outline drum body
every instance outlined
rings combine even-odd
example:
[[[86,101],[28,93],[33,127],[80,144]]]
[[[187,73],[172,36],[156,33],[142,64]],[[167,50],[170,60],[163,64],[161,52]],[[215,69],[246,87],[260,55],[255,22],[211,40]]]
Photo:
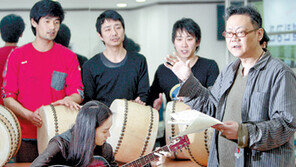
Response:
[[[3,106],[0,106],[0,134],[1,138],[0,147],[0,166],[4,166],[17,152],[21,144],[21,130],[19,122],[17,118],[14,113],[7,108]]]
[[[196,166],[207,166],[208,157],[210,148],[211,140],[213,133],[213,128],[209,128],[199,133],[189,134],[188,137],[190,141],[190,145],[189,146],[184,148],[180,151],[178,151],[175,158],[180,159],[191,159],[194,163],[195,161]],[[181,132],[185,130],[187,126],[186,125],[168,124],[168,121],[174,121],[170,115],[172,113],[173,113],[190,109],[190,107],[182,102],[172,101],[167,104],[166,111],[165,119],[166,127],[166,139],[167,145],[169,142],[171,137],[178,135],[180,131]]]
[[[38,151],[40,155],[43,151],[44,151],[48,144],[51,138],[64,132],[71,128],[75,123],[76,118],[78,113],[78,110],[74,110],[74,111],[65,106],[61,105],[57,106],[49,105],[48,106],[44,106],[41,108],[39,113],[41,117],[42,121],[42,126],[39,128],[37,128],[37,137]]]
[[[110,143],[113,149],[116,161],[122,162],[124,163],[132,161],[142,156],[152,152],[155,142],[157,135],[158,126],[159,118],[158,111],[150,107],[146,106],[133,102],[121,99],[115,99],[111,105],[110,108],[113,113],[113,123],[111,127],[110,132],[111,136],[107,140],[108,143]]]

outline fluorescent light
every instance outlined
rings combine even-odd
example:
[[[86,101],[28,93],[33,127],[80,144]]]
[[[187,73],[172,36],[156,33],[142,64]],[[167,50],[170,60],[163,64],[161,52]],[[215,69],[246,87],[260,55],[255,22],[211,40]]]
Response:
[[[135,1],[141,3],[147,1],[145,0],[137,0]]]
[[[122,8],[127,7],[127,4],[125,3],[117,3],[117,7]]]

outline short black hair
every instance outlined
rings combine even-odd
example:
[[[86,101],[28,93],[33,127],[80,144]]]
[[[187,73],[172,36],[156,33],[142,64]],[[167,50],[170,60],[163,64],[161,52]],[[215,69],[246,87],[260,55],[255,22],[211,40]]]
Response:
[[[262,45],[265,41],[266,43],[266,49],[268,44],[268,43],[270,40],[270,39],[267,34],[264,28],[263,27],[264,34],[263,32],[263,37],[260,41],[260,45]]]
[[[41,17],[49,16],[58,17],[59,17],[61,24],[64,19],[64,12],[62,7],[60,3],[56,1],[48,0],[42,0],[35,3],[35,5],[31,8],[30,15],[30,19],[32,19],[38,24]],[[32,25],[31,27],[34,34],[35,36],[36,34],[36,30]]]
[[[195,21],[190,18],[183,18],[180,20],[176,21],[174,25],[173,24],[172,37],[171,35],[173,44],[174,43],[176,36],[177,31],[179,30],[184,31],[184,30],[188,32],[188,33],[196,38],[196,42],[200,42],[201,40],[201,31],[199,26]],[[199,47],[198,45],[196,48],[196,52],[199,48]]]
[[[129,38],[125,35],[123,43],[123,47],[127,50],[125,51],[132,52],[140,52],[141,48],[139,44],[138,44],[133,40],[130,38]]]
[[[17,43],[25,28],[25,24],[22,18],[22,17],[19,16],[14,14],[10,14],[6,16],[2,18],[2,19],[0,22],[0,28],[1,36],[3,40],[3,41],[11,43]]]
[[[70,42],[71,37],[71,33],[69,27],[67,25],[63,24],[62,25],[61,23],[60,28],[55,39],[54,38],[54,42],[58,43],[66,47],[68,47]]]
[[[262,18],[259,12],[254,8],[250,6],[238,6],[240,7],[235,6],[231,6],[226,9],[225,17],[225,21],[227,21],[228,20],[230,16],[235,15],[248,15],[250,18],[252,23],[255,28],[262,28]]]
[[[104,11],[102,14],[101,13],[97,19],[96,24],[96,28],[97,32],[101,35],[101,27],[105,20],[107,19],[111,19],[117,21],[118,19],[121,23],[123,27],[124,30],[125,28],[125,26],[124,21],[121,15],[117,12],[113,10],[108,10]]]

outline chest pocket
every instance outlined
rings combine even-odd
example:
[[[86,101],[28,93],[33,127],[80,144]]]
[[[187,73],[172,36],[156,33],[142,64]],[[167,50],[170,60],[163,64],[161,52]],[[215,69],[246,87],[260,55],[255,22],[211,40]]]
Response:
[[[270,119],[268,114],[269,109],[268,107],[270,106],[269,101],[269,93],[261,92],[253,92],[252,99],[251,97],[251,102],[249,116],[249,120],[252,121],[256,122],[261,121],[265,121]]]
[[[66,81],[67,74],[62,72],[53,71],[51,82],[51,87],[56,90],[59,91],[63,89],[64,89],[65,85],[65,79]]]

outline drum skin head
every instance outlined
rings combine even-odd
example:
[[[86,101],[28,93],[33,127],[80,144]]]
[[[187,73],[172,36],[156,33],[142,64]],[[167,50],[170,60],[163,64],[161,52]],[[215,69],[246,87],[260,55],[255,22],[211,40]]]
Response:
[[[3,152],[1,146],[0,147],[0,167],[2,163],[3,165],[11,159],[17,152],[20,146],[21,142],[21,130],[19,122],[17,118],[13,112],[7,108],[3,106],[0,105],[0,122],[2,126],[1,138],[1,145],[5,147],[3,150]],[[5,128],[2,127],[4,126],[6,127],[6,131],[5,132]],[[7,153],[8,155],[9,156],[5,156]],[[9,139],[9,140],[6,139],[10,138]],[[2,140],[3,137],[3,142]],[[1,154],[6,154],[4,155]]]
[[[187,147],[182,149],[182,152],[178,151],[176,155],[177,160],[178,159],[190,159],[195,163],[197,167],[202,166],[207,166],[208,157],[210,148],[211,138],[213,133],[213,129],[209,128],[199,133],[189,134],[188,137],[190,141],[190,145]],[[184,110],[188,109],[189,106],[181,102],[172,101],[167,104],[166,111],[166,121],[165,119],[166,125],[166,139],[167,145],[170,141],[170,137],[175,136],[179,134],[179,132],[183,131],[186,129],[186,125],[176,125],[172,127],[172,124],[168,124],[167,121],[172,121],[171,118],[170,114],[174,112],[184,111]]]
[[[8,128],[1,120],[0,123],[0,132],[1,136],[0,149],[1,150],[0,153],[0,166],[4,166],[8,161],[11,155],[11,149],[12,145],[11,144],[11,140],[12,140],[10,135],[9,132]]]
[[[55,135],[60,134],[66,131],[72,127],[75,123],[75,122],[78,112],[76,109],[75,111],[71,110],[65,106],[61,105],[57,106],[53,106],[55,111],[53,111],[52,107],[49,105],[42,107],[39,113],[41,117],[42,121],[42,126],[39,128],[37,128],[37,139],[38,151],[40,155],[43,151],[44,151],[47,146],[47,145],[51,138],[53,138]]]
[[[122,162],[126,163],[135,160],[141,156],[145,155],[151,152],[154,146],[156,140],[158,127],[159,118],[158,111],[148,106],[140,105],[140,104],[122,99],[115,99],[111,105],[110,108],[113,113],[113,123],[110,129],[110,136],[106,142],[110,143],[113,149],[116,161]]]

